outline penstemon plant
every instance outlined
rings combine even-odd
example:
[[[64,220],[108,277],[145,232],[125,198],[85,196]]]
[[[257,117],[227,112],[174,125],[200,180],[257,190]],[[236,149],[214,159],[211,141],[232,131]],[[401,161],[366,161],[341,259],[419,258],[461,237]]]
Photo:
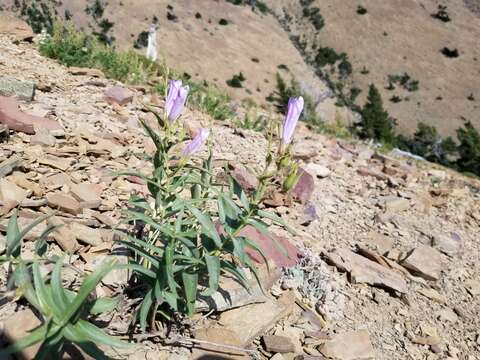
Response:
[[[135,273],[140,285],[145,289],[142,301],[137,312],[137,318],[143,331],[149,326],[155,330],[157,314],[169,319],[175,313],[190,316],[194,314],[196,300],[201,297],[210,296],[218,290],[221,274],[227,274],[237,279],[244,287],[249,288],[245,269],[249,269],[259,282],[258,271],[245,250],[249,248],[259,252],[266,262],[263,252],[254,241],[241,235],[242,230],[247,226],[253,226],[263,233],[269,235],[267,220],[285,227],[281,218],[260,208],[260,203],[266,188],[261,186],[252,196],[245,193],[235,179],[227,173],[228,180],[223,183],[216,182],[212,166],[213,158],[212,147],[208,142],[209,130],[202,128],[191,141],[185,143],[186,136],[178,117],[178,107],[184,108],[187,89],[178,81],[171,81],[168,87],[165,110],[163,117],[153,111],[163,135],[156,132],[146,122],[141,123],[156,146],[156,151],[152,158],[153,171],[150,175],[128,171],[119,175],[137,175],[146,182],[149,192],[148,197],[132,196],[130,200],[132,207],[128,212],[128,222],[134,221],[143,225],[142,231],[124,236],[122,242],[134,255],[130,267]],[[208,149],[208,156],[200,162],[193,159],[205,144]],[[178,144],[183,144],[183,151],[177,152]]]
[[[26,261],[21,258],[21,243],[26,234],[52,214],[48,214],[39,218],[21,231],[18,225],[16,211],[10,218],[7,230],[7,253],[0,261],[9,263],[9,277],[8,286],[15,289],[14,298],[24,298],[41,316],[43,324],[31,332],[26,336],[11,345],[0,350],[0,358],[17,353],[33,345],[40,343],[40,348],[35,356],[35,360],[49,359],[61,359],[66,343],[73,343],[95,359],[109,359],[96,345],[101,344],[117,348],[122,347],[129,347],[133,345],[105,334],[101,329],[91,323],[88,318],[114,309],[118,302],[111,298],[99,298],[92,301],[89,296],[104,276],[115,267],[113,263],[105,263],[100,266],[91,274],[86,277],[77,292],[72,291],[63,287],[61,274],[63,263],[63,258],[56,258],[54,269],[50,276],[41,276],[40,264],[53,262],[43,256],[46,249],[44,239],[49,232],[54,231],[54,227],[47,228],[37,240],[36,247],[38,258]]]

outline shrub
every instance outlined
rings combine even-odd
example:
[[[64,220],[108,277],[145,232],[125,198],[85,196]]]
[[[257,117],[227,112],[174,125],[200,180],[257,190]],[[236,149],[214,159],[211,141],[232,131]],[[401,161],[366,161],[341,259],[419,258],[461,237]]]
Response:
[[[227,85],[231,87],[238,88],[242,88],[243,86],[243,84],[242,84],[246,79],[242,73],[241,71],[238,75],[233,75],[232,79],[226,80]]]
[[[320,12],[320,9],[317,7],[310,8],[308,7],[304,7],[303,10],[303,15],[304,17],[308,17],[311,23],[314,27],[317,30],[321,30],[325,25],[325,21],[323,17]]]
[[[207,84],[200,84],[189,81],[191,91],[190,102],[193,106],[201,111],[210,115],[214,120],[225,120],[234,116],[233,112],[229,105],[230,101],[230,97],[225,92],[221,91],[215,87],[210,86]]]
[[[368,13],[368,10],[364,7],[362,5],[358,5],[357,10],[356,9],[357,14],[362,15],[364,15]]]
[[[137,38],[134,43],[134,48],[139,49],[143,48],[148,46],[148,40],[149,32],[147,31],[142,31],[137,37]]]
[[[394,103],[398,103],[402,101],[402,100],[399,96],[395,95],[393,96],[388,100]]]
[[[443,5],[438,5],[438,8],[436,13],[430,15],[434,18],[446,23],[451,21],[451,19],[447,11],[447,6]]]
[[[361,110],[362,119],[360,124],[361,128],[359,135],[364,138],[374,139],[385,143],[386,144],[393,144],[395,137],[394,131],[395,127],[395,123],[383,106],[383,102],[380,94],[377,88],[372,83],[370,86],[366,104],[364,106]]]
[[[53,31],[54,17],[49,7],[44,3],[39,3],[33,2],[29,5],[23,2],[21,10],[21,15],[32,28],[35,33],[40,33],[44,28],[50,35]]]
[[[457,136],[459,141],[458,150],[459,158],[457,162],[458,167],[462,171],[469,172],[480,176],[480,134],[478,130],[474,127],[470,121],[466,121],[463,127],[457,130]]]
[[[445,47],[440,50],[440,51],[442,54],[448,58],[455,58],[459,57],[459,53],[458,49],[451,49],[447,47]]]
[[[419,81],[417,80],[412,79],[410,75],[406,73],[405,73],[401,75],[390,75],[388,76],[389,86],[387,89],[392,90],[395,88],[392,84],[397,84],[401,85],[404,89],[410,92],[418,91],[419,87]]]
[[[92,67],[101,69],[108,77],[125,82],[134,84],[146,82],[148,78],[164,75],[167,71],[166,68],[133,51],[123,52],[117,52],[112,48],[99,43],[98,41],[87,35],[76,31],[73,25],[65,27],[59,23],[56,23],[52,37],[43,42],[40,46],[40,51],[43,55],[57,60],[64,65],[68,66],[87,67]]]
[[[222,17],[219,21],[219,25],[226,26],[229,24],[228,20],[227,20],[223,18]]]
[[[95,0],[92,5],[86,7],[85,9],[85,13],[89,15],[91,15],[94,20],[98,20],[102,18],[104,13],[105,7],[102,3],[102,1],[100,0]]]
[[[319,48],[316,56],[315,59],[316,64],[320,67],[324,67],[326,65],[332,65],[336,63],[338,61],[342,59],[346,59],[346,55],[345,53],[339,54],[332,48],[328,47],[323,47]]]

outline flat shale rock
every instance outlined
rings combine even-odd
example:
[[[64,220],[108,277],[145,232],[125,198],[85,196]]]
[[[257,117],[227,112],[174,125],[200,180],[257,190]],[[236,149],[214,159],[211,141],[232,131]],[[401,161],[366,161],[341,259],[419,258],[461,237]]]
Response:
[[[63,131],[63,128],[55,121],[42,117],[28,114],[24,112],[20,111],[17,101],[13,98],[0,96],[0,122],[8,126],[11,130],[23,132],[29,134],[35,134],[36,128],[40,128],[54,131],[59,130]]]
[[[435,249],[429,246],[420,245],[419,246],[409,253],[409,254],[401,263],[404,267],[411,271],[415,275],[417,275],[427,280],[437,280],[440,278],[442,267],[442,255]]]
[[[272,353],[291,353],[295,351],[295,347],[291,340],[287,337],[283,336],[271,335],[266,335],[262,338],[265,350]]]
[[[27,196],[27,192],[19,187],[15,184],[5,179],[0,179],[0,201],[6,202],[11,201],[15,201],[19,203],[25,200]]]
[[[219,322],[229,330],[236,333],[242,347],[247,346],[258,336],[263,333],[277,322],[291,313],[295,302],[295,295],[291,292],[286,292],[276,301],[272,300],[259,304],[254,304],[223,312],[220,317]]]
[[[48,204],[51,208],[60,210],[74,215],[78,215],[82,212],[82,208],[79,202],[72,197],[62,193],[54,193],[52,194],[47,194],[47,198]]]
[[[206,344],[196,344],[192,352],[192,359],[196,360],[219,359],[244,359],[246,360],[250,358],[243,352],[237,351],[225,347]],[[213,343],[238,347],[242,346],[241,342],[236,333],[223,327],[217,326],[201,329],[195,331],[194,334],[195,339],[208,342]]]
[[[359,331],[348,332],[336,335],[319,348],[320,352],[326,357],[341,360],[350,360],[371,359],[375,359],[375,352],[370,340],[368,332],[364,330]]]
[[[329,260],[339,269],[350,273],[352,280],[356,283],[366,283],[372,285],[391,289],[403,293],[407,293],[407,285],[405,279],[398,273],[392,270],[355,253],[348,249],[343,248],[334,251],[334,252],[328,255]]]
[[[89,209],[97,208],[101,205],[102,199],[98,194],[101,190],[98,185],[86,183],[76,184],[72,185],[70,190],[72,194],[80,203],[83,208],[91,208]]]
[[[115,103],[119,105],[125,105],[129,103],[133,100],[133,92],[126,88],[121,86],[114,86],[105,90],[104,95],[105,100],[109,103],[111,104]]]

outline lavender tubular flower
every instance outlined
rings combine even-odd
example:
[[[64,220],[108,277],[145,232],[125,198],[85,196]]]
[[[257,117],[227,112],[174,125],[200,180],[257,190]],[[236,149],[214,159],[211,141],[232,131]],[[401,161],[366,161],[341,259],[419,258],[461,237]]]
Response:
[[[207,129],[202,128],[194,138],[193,140],[189,142],[185,148],[184,147],[183,154],[185,156],[190,156],[199,151],[202,146],[208,137],[209,135],[209,130]]]
[[[297,124],[304,107],[304,100],[302,96],[295,98],[290,98],[288,104],[287,114],[283,123],[281,140],[283,144],[288,144],[291,142]]]
[[[183,110],[185,106],[186,101],[189,91],[188,85],[182,86],[182,80],[171,80],[169,84],[168,91],[165,108],[167,116],[170,121],[175,121],[179,117]]]

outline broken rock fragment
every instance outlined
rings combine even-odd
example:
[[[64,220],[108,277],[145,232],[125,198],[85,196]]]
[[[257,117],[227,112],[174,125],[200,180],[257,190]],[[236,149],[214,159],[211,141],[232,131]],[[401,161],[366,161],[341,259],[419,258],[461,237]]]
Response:
[[[427,280],[437,280],[440,278],[442,267],[442,255],[435,249],[429,246],[424,245],[420,245],[415,249],[409,253],[409,254],[401,263],[404,267],[411,271],[415,275],[417,275]]]
[[[79,202],[72,197],[68,195],[61,193],[55,193],[51,194],[47,194],[47,198],[48,204],[51,208],[60,210],[74,215],[78,215],[82,212],[82,208]]]
[[[112,104],[117,104],[122,106],[127,104],[131,102],[133,99],[133,92],[126,88],[121,86],[114,86],[105,90],[104,95],[105,100],[109,103]]]
[[[399,273],[381,265],[355,253],[348,249],[342,248],[335,251],[328,256],[329,260],[339,269],[350,273],[352,280],[356,283],[366,283],[372,285],[391,289],[403,293],[407,293],[407,285],[405,279]]]
[[[294,187],[291,192],[294,198],[295,198],[299,201],[304,204],[308,202],[311,198],[314,190],[314,177],[308,172],[303,169],[299,169],[299,178],[296,185]]]
[[[14,96],[20,100],[31,101],[33,100],[35,92],[35,84],[32,82],[19,80],[11,77],[5,76],[0,76],[0,96]]]
[[[11,130],[23,132],[29,134],[35,134],[35,128],[40,128],[54,131],[59,130],[63,131],[63,129],[56,121],[41,117],[27,114],[19,110],[17,101],[13,98],[0,96],[0,122],[8,126]]]
[[[0,179],[0,201],[6,202],[13,201],[20,203],[25,200],[27,196],[27,192],[19,187],[15,184],[5,179]]]
[[[365,329],[360,331],[348,332],[336,335],[329,341],[328,341],[323,345],[319,349],[322,354],[328,358],[343,360],[350,360],[371,359],[375,359],[375,352],[370,340],[368,332]]]
[[[71,186],[71,192],[74,197],[78,200],[83,208],[87,208],[91,209],[98,208],[101,204],[102,200],[99,195],[102,189],[99,185],[92,184],[86,183],[80,184],[75,184]]]
[[[219,322],[225,325],[227,329],[234,332],[239,340],[241,346],[247,346],[258,336],[263,333],[281,319],[291,314],[295,301],[295,295],[291,292],[284,292],[277,301],[269,300],[264,303],[258,304],[254,304],[223,312],[220,317]]]
[[[271,335],[266,335],[262,338],[265,350],[272,353],[291,353],[295,351],[295,347],[291,340],[287,337],[283,336]]]

